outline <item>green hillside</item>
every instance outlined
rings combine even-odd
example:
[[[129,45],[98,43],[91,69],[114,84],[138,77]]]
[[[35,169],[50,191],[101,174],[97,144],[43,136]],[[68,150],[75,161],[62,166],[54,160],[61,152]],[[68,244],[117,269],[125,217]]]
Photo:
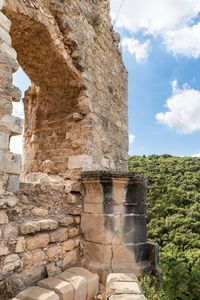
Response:
[[[178,299],[182,300],[187,299],[192,299],[196,300],[200,299],[200,158],[182,157],[175,157],[168,155],[152,155],[148,157],[142,156],[137,156],[129,157],[129,170],[144,173],[149,189],[147,197],[148,209],[148,237],[160,245],[160,266],[163,272],[164,277],[163,284],[157,283],[154,279],[144,275],[142,279],[143,288],[147,291],[148,299]]]

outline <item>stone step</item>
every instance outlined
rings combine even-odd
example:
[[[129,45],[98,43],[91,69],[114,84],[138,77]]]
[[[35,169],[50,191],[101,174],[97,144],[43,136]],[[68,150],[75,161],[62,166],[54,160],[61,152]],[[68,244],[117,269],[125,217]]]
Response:
[[[89,271],[83,268],[79,267],[72,267],[74,268],[70,268],[69,271],[76,274],[76,275],[80,275],[86,278],[87,282],[87,300],[93,300],[94,297],[98,294],[99,284],[99,276],[97,274],[89,272]]]
[[[15,300],[58,300],[60,299],[58,295],[54,292],[43,288],[37,287],[31,287],[19,293],[15,298],[11,300],[17,299]]]
[[[128,300],[132,300],[130,299],[139,300],[144,300],[146,299],[143,294],[138,281],[135,275],[133,274],[127,273],[129,274],[123,273],[110,273],[107,278],[106,291],[107,299],[112,300],[121,300],[119,299]]]
[[[57,278],[50,277],[40,281],[38,284],[39,287],[44,288],[49,290],[53,290],[60,298],[60,300],[72,300],[74,297],[74,288],[72,284],[68,282],[58,278]]]
[[[92,273],[85,269],[80,267],[74,267],[67,270],[60,274],[55,277],[50,277],[42,280],[38,282],[38,287],[32,287],[25,290],[21,292],[14,298],[11,300],[93,300],[95,296],[96,296],[98,292],[99,282],[99,275]]]
[[[85,278],[85,277],[78,275],[67,270],[67,271],[64,272],[58,275],[57,278],[61,279],[68,282],[72,284],[74,288],[74,296],[73,300],[86,300],[87,290],[87,282]]]

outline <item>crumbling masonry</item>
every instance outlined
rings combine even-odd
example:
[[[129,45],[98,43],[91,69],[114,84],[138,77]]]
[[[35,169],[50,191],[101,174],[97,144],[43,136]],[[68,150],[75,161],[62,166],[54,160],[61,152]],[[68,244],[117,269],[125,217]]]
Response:
[[[108,0],[8,0],[0,1],[0,67],[0,299],[9,299],[20,291],[46,277],[58,274],[69,267],[79,265],[99,273],[101,280],[105,281],[106,275],[111,272],[130,271],[138,275],[144,269],[155,269],[157,262],[157,249],[155,245],[147,241],[145,211],[146,213],[146,185],[142,175],[128,172],[128,124],[127,101],[127,73],[121,58],[120,37],[112,30]],[[12,83],[12,73],[18,69],[18,62],[29,77],[32,83],[24,98],[25,113],[23,162],[21,167],[21,155],[10,153],[9,146],[10,137],[23,133],[23,121],[19,118],[12,116],[12,101],[20,101],[21,93]]]

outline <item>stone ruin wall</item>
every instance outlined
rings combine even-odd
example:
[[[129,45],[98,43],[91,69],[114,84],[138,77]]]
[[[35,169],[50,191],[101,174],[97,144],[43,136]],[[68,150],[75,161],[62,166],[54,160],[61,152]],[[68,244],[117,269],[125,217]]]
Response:
[[[0,0],[0,63],[0,203],[0,299],[8,299],[21,290],[48,276],[57,274],[80,261],[82,250],[81,243],[80,218],[83,208],[83,196],[79,176],[81,170],[127,170],[128,134],[127,105],[127,73],[121,60],[118,35],[111,28],[107,1],[68,1],[4,1]],[[10,137],[23,133],[23,121],[19,118],[12,116],[12,101],[20,101],[21,93],[12,83],[12,73],[18,69],[17,60],[31,80],[32,84],[24,99],[25,111],[23,169],[21,173],[21,156],[10,152],[9,147]],[[20,173],[23,182],[18,181]],[[108,67],[112,61],[112,68]]]
[[[78,168],[88,170],[106,170],[127,171],[128,145],[127,87],[127,73],[120,57],[119,36],[112,29],[108,1],[75,1],[47,0],[27,1],[5,0],[4,12],[11,21],[11,33],[13,45],[18,55],[18,62],[32,81],[32,86],[27,93],[24,100],[25,106],[24,162],[24,175],[35,172],[47,172],[53,174],[62,174],[71,169]]]
[[[0,1],[0,60],[0,299],[9,299],[23,289],[48,276],[53,276],[72,266],[85,264],[93,268],[96,259],[99,264],[96,269],[103,278],[102,270],[113,271],[114,265],[128,264],[135,254],[134,250],[126,250],[126,237],[122,238],[123,233],[120,228],[126,223],[124,205],[133,206],[137,209],[145,203],[126,204],[125,192],[127,184],[127,174],[121,191],[121,183],[115,187],[123,197],[112,200],[114,195],[105,192],[102,198],[104,187],[97,171],[97,186],[102,184],[102,190],[91,191],[90,184],[84,188],[82,181],[87,180],[80,176],[81,171],[95,171],[99,170],[121,172],[127,172],[128,165],[127,73],[122,62],[119,44],[119,36],[112,30],[109,12],[109,1],[84,0],[62,1],[57,0],[47,1],[37,0],[33,1],[11,0]],[[25,112],[23,165],[21,170],[21,155],[10,153],[9,144],[11,136],[23,133],[23,121],[19,118],[12,116],[12,101],[20,101],[21,93],[12,83],[12,73],[18,69],[18,61],[33,83],[24,97]],[[112,233],[106,224],[107,212],[101,209],[105,208],[110,205],[114,212],[119,209],[120,225],[114,231],[119,240],[118,244],[123,243],[121,251],[111,265],[110,261],[113,254],[105,240]],[[146,268],[150,265],[148,261],[156,257],[150,255],[152,245],[147,243],[145,231],[144,234],[144,250],[138,250],[138,262],[144,262]],[[94,222],[99,224],[98,238],[91,232]],[[136,249],[140,238],[133,241],[132,248]],[[94,202],[91,194],[88,198],[87,192],[93,193],[99,203]],[[115,177],[111,176],[108,181],[109,190]],[[145,208],[142,213],[140,220],[144,219]],[[85,199],[91,199],[90,203],[84,203]],[[127,252],[128,258],[123,260]],[[117,199],[120,203],[113,203]],[[93,247],[97,242],[97,248]],[[129,227],[131,239],[132,234]],[[135,182],[133,188],[135,192]]]

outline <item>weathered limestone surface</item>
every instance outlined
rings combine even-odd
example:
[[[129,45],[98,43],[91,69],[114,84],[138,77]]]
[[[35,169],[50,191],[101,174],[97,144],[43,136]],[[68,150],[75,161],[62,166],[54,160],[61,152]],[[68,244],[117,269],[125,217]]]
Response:
[[[40,280],[48,276],[54,276],[59,274],[67,268],[77,265],[80,255],[80,215],[82,211],[82,195],[76,191],[75,195],[77,199],[75,203],[68,203],[67,200],[71,191],[73,194],[73,183],[69,192],[69,185],[67,185],[67,191],[65,191],[65,183],[52,185],[48,183],[44,184],[24,183],[20,185],[20,190],[15,195],[6,196],[0,199],[0,299],[3,300],[9,299],[23,289],[36,283]]]
[[[128,146],[127,86],[127,73],[122,62],[119,44],[120,37],[112,29],[109,11],[109,1],[83,0],[63,1],[57,0],[51,1],[37,0],[33,1],[5,0],[3,11],[11,21],[11,34],[13,45],[18,55],[19,63],[32,81],[32,85],[24,98],[25,113],[24,173],[28,174],[32,172],[43,172],[53,174],[64,173],[67,169],[74,170],[127,170]],[[9,49],[4,49],[12,59],[16,58],[16,54]]]
[[[83,172],[82,179],[85,187],[84,206],[84,212],[81,221],[81,228],[84,240],[84,253],[83,264],[100,273],[101,280],[105,280],[106,273],[115,272],[133,272],[138,275],[145,269],[156,269],[157,263],[155,245],[147,241],[146,220],[146,189],[147,189],[143,175],[135,173],[120,173],[98,172]]]
[[[128,300],[132,300],[130,299],[137,300],[144,300],[146,299],[142,293],[142,292],[137,279],[133,273],[112,273],[108,275],[106,285],[106,299],[115,300],[121,300],[119,299]]]

